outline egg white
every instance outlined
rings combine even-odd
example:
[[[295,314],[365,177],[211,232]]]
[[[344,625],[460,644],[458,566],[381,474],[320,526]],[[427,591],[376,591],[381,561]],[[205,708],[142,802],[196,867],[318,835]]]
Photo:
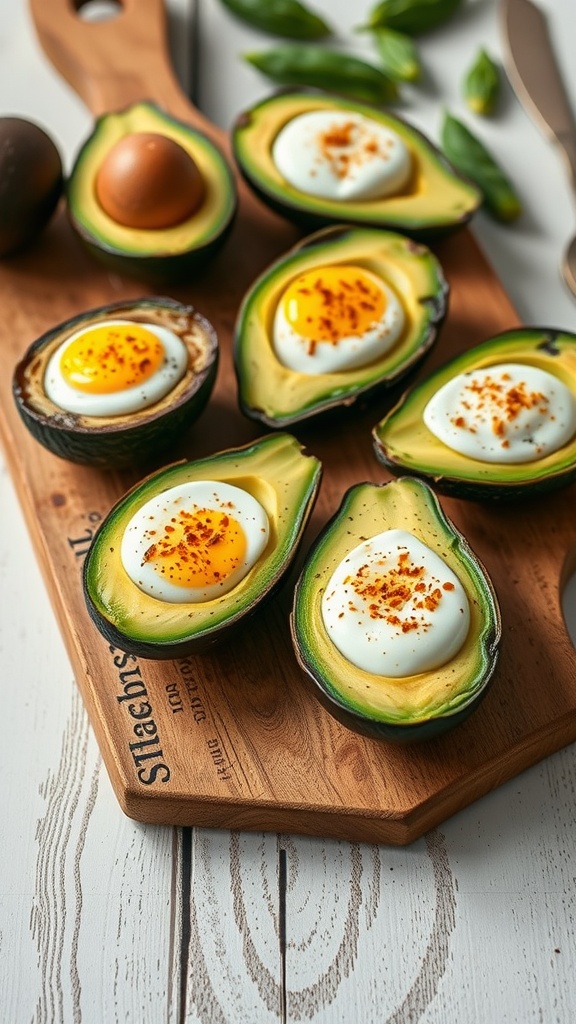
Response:
[[[277,307],[273,323],[272,342],[276,356],[283,365],[296,372],[309,375],[316,375],[341,372],[364,366],[379,358],[392,348],[402,333],[406,320],[404,308],[394,291],[381,279],[363,269],[362,273],[373,281],[386,298],[386,306],[382,317],[362,334],[345,336],[337,341],[316,341],[311,349],[310,340],[296,331],[286,318],[281,300]]]
[[[457,654],[466,639],[470,621],[470,611],[467,596],[458,578],[439,556],[407,530],[387,530],[359,544],[338,564],[327,585],[322,600],[322,615],[324,624],[335,646],[346,659],[357,667],[372,674],[398,678],[430,671],[444,664]],[[435,611],[424,615],[427,626],[404,633],[400,627],[391,624],[384,618],[375,618],[370,614],[369,599],[358,595],[350,581],[362,567],[367,566],[376,573],[382,571],[381,560],[390,566],[396,566],[399,552],[409,552],[411,562],[424,566],[426,571],[425,581],[441,588],[442,597]],[[396,614],[403,622],[413,614],[423,616],[410,599]],[[445,581],[453,584],[454,590],[442,590]]]
[[[184,483],[171,488],[152,498],[137,511],[128,523],[122,538],[120,554],[122,564],[131,581],[142,591],[160,601],[172,603],[197,603],[212,600],[230,592],[249,572],[266,547],[270,532],[268,516],[264,508],[249,492],[228,483],[209,480]],[[224,512],[236,520],[243,529],[246,539],[245,558],[229,576],[220,582],[202,587],[183,587],[172,584],[161,575],[157,561],[145,561],[145,554],[164,527],[182,509],[192,512],[196,509],[207,509]]]
[[[362,201],[378,199],[398,192],[406,183],[411,173],[411,155],[404,142],[396,132],[365,116],[347,111],[324,111],[318,110],[298,115],[284,125],[274,140],[272,147],[272,160],[285,181],[303,193],[325,199],[341,201]],[[321,141],[325,133],[335,131],[349,124],[353,125],[350,143],[327,152]],[[347,173],[337,173],[337,162],[329,157],[341,155],[348,159]]]
[[[480,461],[495,463],[524,463],[537,460],[557,450],[570,440],[576,432],[576,399],[567,386],[556,376],[531,365],[510,363],[491,366],[455,376],[444,384],[430,399],[423,412],[423,419],[426,426],[439,440],[458,453]],[[469,390],[470,384],[481,384],[488,374],[493,378],[503,373],[510,376],[510,385],[525,384],[529,390],[543,394],[547,400],[544,407],[524,408],[506,427],[507,448],[502,445],[503,439],[494,433],[489,412],[478,409],[475,393]],[[453,420],[463,419],[467,426],[457,426]]]
[[[172,390],[185,374],[188,363],[188,353],[185,343],[172,331],[156,324],[142,323],[136,325],[146,328],[160,340],[165,350],[164,361],[153,375],[144,383],[117,392],[105,394],[92,394],[73,387],[64,378],[60,369],[60,362],[69,345],[89,330],[103,326],[130,325],[132,321],[118,319],[92,323],[72,334],[54,351],[47,364],[44,380],[44,390],[49,399],[60,408],[68,412],[91,417],[102,417],[126,415],[147,408],[160,400]]]

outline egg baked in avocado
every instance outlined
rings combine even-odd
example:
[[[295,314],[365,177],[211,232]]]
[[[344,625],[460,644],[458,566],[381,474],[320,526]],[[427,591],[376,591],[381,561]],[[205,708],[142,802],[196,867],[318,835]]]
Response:
[[[93,309],[52,328],[31,345],[14,370],[13,397],[23,422],[35,439],[50,451],[67,460],[108,469],[148,462],[177,442],[202,412],[212,392],[217,372],[219,349],[216,334],[210,323],[192,307],[168,298],[149,297]]]
[[[392,387],[424,358],[434,343],[446,313],[448,288],[439,262],[428,248],[396,233],[364,228],[333,227],[309,236],[266,270],[245,295],[235,326],[234,357],[240,405],[245,414],[272,427],[282,427],[336,408],[351,406],[361,398]]]
[[[120,272],[157,283],[180,280],[205,262],[225,240],[235,217],[237,200],[234,176],[221,152],[209,138],[189,125],[172,117],[153,104],[142,102],[119,112],[104,115],[97,120],[94,130],[76,158],[67,186],[68,213],[73,227],[92,254]]]
[[[512,499],[546,493],[572,483],[576,478],[576,334],[552,329],[523,327],[502,333],[463,353],[414,386],[372,429],[376,457],[395,475],[413,474],[423,478],[442,493],[470,499]]]
[[[277,589],[296,553],[319,488],[322,466],[316,458],[306,455],[298,441],[289,434],[273,434],[238,449],[231,449],[194,462],[184,462],[159,470],[120,499],[100,525],[84,563],[84,592],[90,616],[104,637],[119,648],[142,658],[160,659],[181,657],[204,650],[223,639]]]
[[[457,172],[425,136],[410,124],[378,108],[319,93],[283,92],[261,102],[238,117],[232,133],[233,153],[244,178],[264,202],[285,216],[313,228],[333,223],[347,223],[396,230],[423,240],[445,234],[468,222],[481,203],[481,195],[475,186]]]
[[[340,507],[311,548],[295,589],[291,625],[295,654],[319,702],[345,726],[376,738],[400,742],[434,738],[461,723],[480,704],[496,667],[501,630],[499,606],[488,574],[461,534],[445,515],[429,485],[415,479],[404,478],[385,484],[358,483],[345,494]]]

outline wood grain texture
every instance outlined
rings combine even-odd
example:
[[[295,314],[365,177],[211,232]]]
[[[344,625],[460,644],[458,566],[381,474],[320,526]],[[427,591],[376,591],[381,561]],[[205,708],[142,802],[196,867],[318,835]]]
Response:
[[[138,663],[109,648],[89,623],[81,595],[79,567],[98,520],[140,473],[107,474],[66,464],[38,448],[19,422],[10,396],[10,374],[1,378],[1,430],[8,461],[75,672],[118,800],[127,814],[143,821],[315,834],[399,844],[410,842],[490,789],[576,737],[576,670],[559,606],[559,582],[568,547],[572,546],[574,488],[522,510],[445,501],[444,506],[486,565],[501,601],[504,625],[501,659],[492,690],[468,724],[438,742],[406,750],[364,739],[340,727],[311,698],[293,659],[287,628],[290,588],[256,618],[233,647],[177,663]],[[192,302],[215,323],[222,345],[222,364],[212,402],[173,456],[195,457],[252,439],[261,432],[238,413],[230,347],[231,330],[240,297],[256,273],[295,238],[294,230],[261,208],[242,188],[241,215],[225,249],[203,276],[169,293]],[[11,363],[41,331],[86,309],[144,293],[141,284],[104,272],[84,254],[61,213],[32,250],[5,263],[0,272],[0,292],[5,312],[1,343]],[[451,285],[450,313],[441,342],[426,368],[518,321],[513,308],[469,233],[464,231],[436,247]],[[384,409],[372,406],[342,420],[336,437],[333,425],[310,424],[294,432],[326,466],[322,491],[306,540],[308,544],[352,482],[387,479],[371,452],[370,428]],[[94,90],[80,87],[68,62],[65,73],[96,112],[129,99],[157,98],[180,117],[188,107],[162,55],[153,63],[154,77],[129,86],[107,64],[107,75],[93,73]],[[147,762],[129,750],[136,737],[122,697],[128,683],[144,691],[152,704],[158,742]],[[94,48],[99,61],[113,60],[118,49]],[[138,769],[155,765],[159,774],[143,782]],[[57,39],[58,23],[52,20],[49,39]],[[62,65],[64,39],[54,52]]]
[[[14,527],[0,538],[0,571],[16,583],[10,593],[0,587],[0,622],[18,633],[20,643],[5,650],[1,683],[4,721],[2,792],[5,827],[0,832],[0,1007],[11,1024],[106,1020],[146,1024],[277,1023],[279,972],[277,878],[280,848],[287,852],[286,955],[288,1020],[329,1024],[405,1022],[482,1024],[551,1021],[569,1024],[576,996],[573,963],[576,855],[573,812],[576,781],[575,748],[560,752],[446,822],[443,828],[403,849],[294,836],[140,826],[119,814],[105,771],[100,770],[95,804],[90,796],[99,754],[71,682],[68,660],[53,639],[50,609],[28,547],[10,483],[0,476],[0,504]],[[43,865],[43,890],[59,894],[43,903],[53,948],[61,951],[64,1017],[40,1017],[34,1010],[46,989],[31,928],[39,864]],[[75,964],[81,992],[73,1005],[69,988],[72,923],[80,918]],[[56,857],[49,853],[54,836],[43,820],[70,822]],[[87,737],[86,756],[66,759],[71,779],[60,768],[64,751],[82,751]],[[60,875],[62,860],[66,865],[64,891]],[[36,611],[33,620],[25,612],[32,602]]]

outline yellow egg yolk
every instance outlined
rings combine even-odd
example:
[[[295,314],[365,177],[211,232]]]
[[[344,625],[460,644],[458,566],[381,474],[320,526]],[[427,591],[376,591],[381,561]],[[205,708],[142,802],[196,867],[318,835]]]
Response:
[[[163,363],[165,356],[164,346],[155,334],[139,324],[114,324],[107,326],[103,325],[87,329],[67,346],[61,357],[60,370],[66,382],[77,390],[93,394],[109,394],[139,386],[148,380]]]
[[[346,337],[360,337],[382,318],[386,308],[386,296],[373,279],[357,267],[344,265],[319,268],[303,273],[292,281],[282,298],[283,312],[288,323],[299,335],[314,342],[330,342],[334,344]]]
[[[154,539],[144,556],[145,562],[153,562],[161,575],[174,585],[189,588],[201,588],[223,582],[244,562],[247,546],[245,533],[239,523],[225,512],[203,508],[192,511],[180,510]],[[156,531],[149,529],[148,534],[152,537]]]

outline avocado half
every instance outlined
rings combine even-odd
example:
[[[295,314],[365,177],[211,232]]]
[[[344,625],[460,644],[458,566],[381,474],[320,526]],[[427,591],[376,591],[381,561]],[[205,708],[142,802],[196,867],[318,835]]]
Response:
[[[141,102],[122,111],[103,115],[97,120],[94,129],[77,156],[67,184],[68,213],[72,226],[93,255],[118,271],[154,283],[165,283],[183,279],[189,272],[202,265],[224,241],[232,225],[237,207],[236,187],[232,172],[222,154],[210,139],[189,125],[170,116],[152,103]],[[134,133],[154,133],[166,136],[176,142],[193,158],[203,177],[206,194],[199,209],[188,218],[172,227],[151,229],[131,228],[118,223],[105,213],[96,196],[96,178],[105,157],[112,147],[123,138]]]
[[[358,399],[392,387],[422,361],[434,343],[447,311],[448,286],[439,262],[427,247],[395,232],[372,229],[335,226],[308,236],[272,265],[259,277],[244,298],[235,326],[234,357],[240,408],[248,416],[278,429],[338,407],[354,405]],[[317,375],[299,373],[283,365],[275,354],[272,342],[273,322],[277,305],[290,282],[300,274],[314,268],[339,264],[355,265],[376,274],[397,294],[406,315],[406,327],[393,348],[377,360],[357,369]]]
[[[332,223],[345,223],[397,230],[414,238],[426,240],[444,235],[467,223],[481,204],[482,198],[476,186],[459,174],[432,143],[418,130],[403,120],[377,108],[320,93],[294,91],[276,94],[240,114],[232,130],[233,153],[243,176],[263,201],[284,216],[314,229]],[[272,144],[283,126],[298,115],[319,110],[360,114],[396,132],[406,143],[413,160],[413,176],[400,193],[379,199],[360,201],[334,201],[310,196],[287,183],[276,168],[272,158]]]
[[[404,478],[385,484],[360,483],[348,490],[335,516],[329,521],[311,549],[296,586],[291,621],[292,640],[298,663],[312,682],[314,694],[333,716],[347,727],[373,737],[398,742],[432,739],[462,722],[476,708],[485,693],[495,668],[501,631],[499,605],[490,578],[462,535],[446,516],[429,486],[419,480]],[[368,538],[388,529],[402,529],[410,532],[440,556],[461,581],[469,601],[471,617],[469,631],[462,648],[449,662],[432,671],[401,678],[373,675],[352,665],[335,647],[322,621],[321,599],[334,570],[352,549]]]
[[[35,439],[54,454],[69,461],[108,469],[147,463],[181,439],[183,433],[200,415],[209,399],[215,382],[219,357],[218,339],[212,325],[192,307],[164,297],[147,297],[128,302],[112,304],[87,311],[54,327],[33,343],[16,366],[13,378],[13,396],[22,421]],[[123,319],[148,325],[156,325],[170,329],[184,342],[188,351],[188,365],[184,376],[164,398],[143,410],[120,416],[88,416],[64,411],[50,400],[44,388],[44,377],[51,355],[69,336],[106,320]]]
[[[426,480],[440,493],[473,500],[497,499],[506,500],[551,492],[576,480],[576,437],[554,453],[533,462],[513,464],[497,464],[478,461],[454,451],[438,439],[426,426],[422,417],[423,410],[436,391],[453,376],[503,362],[525,363],[556,375],[576,395],[576,334],[552,329],[523,327],[498,334],[450,361],[407,392],[394,408],[376,424],[372,432],[375,453],[379,461],[396,475],[413,474]]]
[[[299,442],[288,433],[267,436],[241,448],[227,450],[197,461],[170,466],[149,477],[129,492],[114,506],[97,531],[84,564],[83,585],[88,611],[97,628],[110,643],[137,657],[163,660],[182,657],[204,650],[227,637],[231,630],[276,590],[295,555],[320,485],[321,464],[315,457],[305,455]],[[201,480],[223,481],[244,489],[260,502],[267,512],[270,524],[270,537],[267,547],[248,574],[233,590],[219,598],[199,603],[170,604],[144,594],[127,576],[120,559],[120,545],[125,528],[136,511],[151,498],[182,482]]]

